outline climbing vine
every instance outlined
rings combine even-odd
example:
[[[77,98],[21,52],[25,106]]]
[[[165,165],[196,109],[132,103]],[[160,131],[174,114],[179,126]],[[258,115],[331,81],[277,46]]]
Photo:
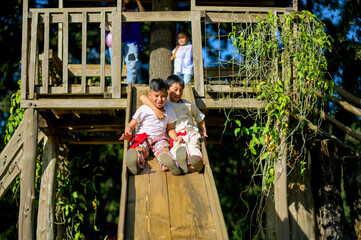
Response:
[[[325,99],[333,94],[333,81],[327,77],[327,64],[324,52],[331,50],[331,39],[324,31],[324,24],[317,20],[315,16],[308,11],[292,14],[279,16],[270,12],[264,19],[257,19],[257,23],[253,23],[238,25],[234,24],[232,31],[229,36],[237,50],[240,57],[238,63],[233,59],[232,63],[238,65],[239,69],[234,86],[251,87],[256,95],[244,92],[243,96],[250,98],[255,98],[263,103],[264,108],[253,111],[249,110],[248,114],[254,121],[254,125],[249,127],[242,126],[241,118],[229,118],[227,122],[234,121],[237,126],[233,132],[237,138],[245,137],[249,139],[248,144],[250,159],[254,159],[254,173],[253,177],[258,176],[262,179],[262,191],[260,201],[264,201],[264,197],[268,195],[275,180],[275,167],[281,156],[286,154],[288,167],[292,170],[297,165],[301,175],[305,172],[307,162],[306,157],[307,141],[310,135],[305,123],[304,119],[313,117],[313,112],[316,107],[322,109],[325,103]],[[262,220],[262,213],[258,210],[257,222]],[[320,125],[320,120],[316,120]]]

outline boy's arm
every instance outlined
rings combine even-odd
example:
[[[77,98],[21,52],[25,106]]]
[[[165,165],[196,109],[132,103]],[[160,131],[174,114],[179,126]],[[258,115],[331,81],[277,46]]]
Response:
[[[205,124],[205,120],[203,120],[199,123],[200,129],[201,127],[203,138],[206,145],[206,137],[208,137],[206,128]]]
[[[170,137],[175,141],[176,141],[176,142],[180,140],[181,143],[185,142],[184,141],[182,137],[178,136],[174,128],[175,123],[170,123],[172,124],[167,124],[167,132]]]
[[[134,119],[132,119],[129,124],[125,127],[125,131],[119,139],[120,140],[130,140],[132,137],[132,132],[137,125],[139,123]]]
[[[147,95],[141,95],[139,98],[140,101],[144,104],[151,108],[158,119],[162,119],[166,116],[165,115],[161,110],[154,106],[151,101]]]
[[[136,2],[138,6],[140,12],[145,12],[145,10],[141,2],[139,1],[141,0],[136,0]]]

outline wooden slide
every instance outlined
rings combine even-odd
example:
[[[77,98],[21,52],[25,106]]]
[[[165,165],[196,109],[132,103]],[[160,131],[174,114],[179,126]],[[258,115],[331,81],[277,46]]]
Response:
[[[120,204],[118,232],[118,239],[164,239],[168,240],[173,239],[228,239],[227,230],[224,221],[219,201],[217,192],[204,143],[202,143],[202,149],[205,162],[205,168],[203,173],[194,172],[178,176],[174,176],[169,172],[163,172],[154,157],[149,157],[147,167],[136,176],[128,175],[125,161],[123,161],[122,184],[122,190]],[[140,95],[146,93],[148,86],[132,88],[131,83],[128,87],[128,100],[126,120],[126,124],[129,122],[132,115],[141,104],[138,99]],[[195,101],[191,85],[189,84],[185,87],[184,94],[184,98],[194,103]],[[128,142],[125,140],[124,149],[128,149]],[[125,160],[126,150],[124,150],[124,158]]]

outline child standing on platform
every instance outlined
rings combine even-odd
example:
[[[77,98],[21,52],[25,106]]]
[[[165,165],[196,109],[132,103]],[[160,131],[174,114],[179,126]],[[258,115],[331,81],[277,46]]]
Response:
[[[188,41],[190,41],[190,36],[189,32],[185,31],[181,31],[177,33],[178,44],[174,50],[173,48],[171,60],[174,60],[174,74],[179,76],[183,79],[185,84],[189,83],[193,74],[193,50],[192,45],[188,45]]]
[[[177,156],[179,166],[184,173],[188,173],[188,165],[195,168],[198,172],[203,169],[203,156],[200,147],[200,142],[201,136],[197,124],[198,123],[202,131],[203,138],[208,137],[204,120],[205,116],[195,105],[182,98],[184,86],[184,82],[182,78],[177,75],[170,75],[167,80],[169,86],[168,95],[168,102],[173,108],[178,118],[175,127],[178,136],[179,136],[183,139],[179,141],[174,139],[173,146],[171,150],[172,154]],[[141,101],[152,108],[157,118],[162,119],[165,117],[165,113],[159,109],[151,106],[151,102],[149,97],[143,95],[139,97]]]
[[[142,49],[142,45],[141,26],[139,22],[124,22],[122,25],[122,31],[121,36],[122,40],[121,55],[121,70],[123,66],[123,57],[125,63],[127,67],[127,83],[136,83],[137,72],[139,59],[138,57],[139,53],[139,49]],[[122,12],[146,12],[140,0],[122,0]],[[106,25],[109,29],[110,33],[108,34],[112,34],[112,28],[110,24],[106,22]],[[108,45],[110,54],[110,57],[112,54],[112,49],[111,45]]]
[[[170,104],[166,103],[168,86],[167,82],[161,79],[153,79],[150,84],[150,90],[148,94],[148,98],[152,107],[158,109],[164,113],[164,118],[158,119],[151,108],[149,106],[143,105],[137,110],[129,124],[126,126],[125,131],[120,138],[120,140],[127,140],[131,142],[131,145],[127,153],[126,158],[127,166],[131,173],[136,174],[145,167],[146,159],[149,155],[149,149],[153,149],[152,150],[163,170],[169,170],[174,175],[179,175],[181,172],[177,165],[176,161],[171,158],[169,141],[166,136],[166,132],[175,141],[180,141],[180,138],[175,131],[174,126],[177,119],[175,113]],[[133,137],[132,132],[138,124],[137,134]]]

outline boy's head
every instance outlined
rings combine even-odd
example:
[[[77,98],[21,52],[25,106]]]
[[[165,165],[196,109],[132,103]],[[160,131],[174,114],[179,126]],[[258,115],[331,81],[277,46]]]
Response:
[[[155,107],[159,108],[159,109],[163,107],[166,102],[167,97],[168,93],[167,94],[168,86],[168,85],[166,81],[162,79],[152,79],[150,83],[150,90],[148,94],[148,96]]]
[[[184,86],[184,82],[182,78],[180,76],[176,75],[172,75],[167,78],[167,82],[169,86],[169,91],[168,89],[169,95],[169,97],[172,102],[178,102],[181,100],[183,93]]]

